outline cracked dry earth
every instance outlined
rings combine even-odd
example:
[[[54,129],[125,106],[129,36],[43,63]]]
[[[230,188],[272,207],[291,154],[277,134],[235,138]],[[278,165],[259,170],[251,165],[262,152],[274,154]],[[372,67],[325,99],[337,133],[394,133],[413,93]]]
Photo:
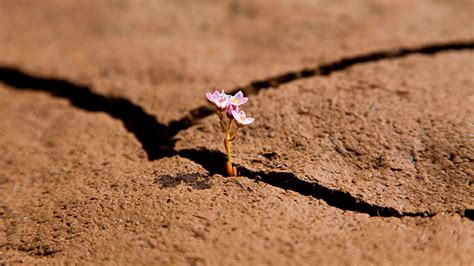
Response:
[[[474,162],[474,3],[470,1],[432,1],[215,1],[37,1],[0,1],[0,263],[52,264],[65,263],[113,264],[294,264],[408,264],[471,265],[474,258],[473,190]],[[257,121],[241,132],[234,145],[234,156],[241,176],[233,178],[223,177],[224,154],[216,117],[212,116],[203,94],[212,87],[235,91],[241,88],[250,96],[249,111]]]

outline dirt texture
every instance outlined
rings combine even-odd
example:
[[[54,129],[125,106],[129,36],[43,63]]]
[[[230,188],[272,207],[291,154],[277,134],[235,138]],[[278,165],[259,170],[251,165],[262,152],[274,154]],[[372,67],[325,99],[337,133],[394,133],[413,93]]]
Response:
[[[252,127],[243,131],[240,138],[235,144],[235,156],[238,163],[254,172],[268,172],[290,173],[303,181],[350,193],[358,200],[394,209],[398,213],[433,213],[463,209],[474,204],[473,181],[474,146],[469,136],[470,124],[474,115],[474,52],[453,52],[432,56],[411,56],[407,58],[361,65],[327,77],[318,77],[281,86],[278,90],[266,91],[251,99],[249,112],[260,118]],[[221,134],[211,134],[219,131],[217,117],[209,117],[200,124],[179,134],[178,149],[205,148],[218,151],[222,149]]]
[[[470,265],[474,259],[474,22],[473,1],[58,1],[0,1],[0,213],[0,263],[51,264],[69,263],[88,264],[230,265],[409,264]],[[240,132],[232,147],[240,177],[224,177],[225,154],[217,121],[203,95],[213,87],[232,92],[242,89],[250,98],[247,110],[257,121]]]

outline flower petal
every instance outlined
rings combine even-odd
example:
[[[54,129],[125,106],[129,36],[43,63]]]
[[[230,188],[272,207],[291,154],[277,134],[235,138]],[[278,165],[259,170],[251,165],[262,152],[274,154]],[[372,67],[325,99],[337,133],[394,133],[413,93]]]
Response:
[[[237,98],[238,99],[239,99],[243,97],[243,95],[242,91],[238,91],[233,97]]]
[[[253,123],[255,119],[253,118],[246,118],[244,122],[245,126],[246,125]]]
[[[210,92],[209,91],[206,95],[208,100],[212,102],[214,101],[214,94],[213,94]]]
[[[241,111],[231,110],[231,113],[234,119],[238,122],[240,119],[240,113],[244,111]]]
[[[245,97],[241,98],[239,102],[240,102],[240,105],[244,104],[248,101],[248,97]]]

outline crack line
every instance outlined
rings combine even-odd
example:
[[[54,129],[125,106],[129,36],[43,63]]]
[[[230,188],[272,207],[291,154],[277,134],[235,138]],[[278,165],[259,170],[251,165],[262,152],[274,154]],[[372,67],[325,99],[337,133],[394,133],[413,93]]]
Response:
[[[368,203],[355,197],[348,192],[338,190],[329,188],[317,183],[302,180],[292,173],[286,172],[275,172],[253,171],[242,166],[236,165],[239,171],[239,175],[253,180],[260,181],[272,186],[286,190],[290,190],[306,196],[311,196],[317,199],[322,199],[329,205],[342,210],[364,213],[374,217],[431,217],[437,214],[429,212],[401,212],[391,207],[386,207]],[[186,149],[178,152],[179,156],[189,159],[200,165],[209,172],[209,175],[219,174],[223,176],[227,176],[222,166],[226,163],[226,157],[221,152],[204,149]],[[444,211],[448,213],[456,213],[467,218],[472,219],[472,210],[466,209],[464,212],[460,210]]]
[[[154,116],[145,112],[143,108],[124,98],[116,97],[108,97],[95,93],[88,87],[83,85],[79,85],[66,80],[33,76],[13,67],[4,66],[0,68],[0,81],[14,89],[23,90],[43,91],[57,97],[69,100],[72,105],[81,109],[92,112],[103,112],[121,121],[129,133],[133,133],[146,152],[149,160],[155,160],[175,154],[173,137],[177,132],[169,127],[158,122]]]
[[[415,54],[433,55],[441,52],[453,50],[470,50],[474,49],[474,39],[466,42],[461,41],[446,43],[431,44],[417,47],[410,47],[388,50],[377,51],[345,58],[312,68],[306,68],[299,70],[287,72],[263,79],[250,82],[248,85],[232,89],[229,93],[234,94],[240,90],[246,95],[256,95],[262,90],[272,88],[276,88],[284,84],[297,80],[309,78],[317,76],[328,76],[333,73],[345,70],[355,65],[385,60],[391,60],[404,57]],[[170,125],[176,126],[185,129],[197,123],[202,119],[213,114],[213,110],[206,106],[202,106],[190,111],[188,115],[179,120],[171,122]]]

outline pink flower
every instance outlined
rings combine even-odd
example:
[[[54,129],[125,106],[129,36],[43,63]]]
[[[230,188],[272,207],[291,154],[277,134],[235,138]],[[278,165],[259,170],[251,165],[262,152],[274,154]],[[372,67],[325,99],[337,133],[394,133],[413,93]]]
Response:
[[[208,92],[206,95],[209,101],[213,104],[221,111],[227,110],[226,109],[229,104],[229,100],[230,96],[226,94],[225,94],[223,90],[220,92],[216,90],[216,91],[212,92],[214,93]]]
[[[242,91],[238,91],[234,96],[230,96],[229,98],[229,102],[230,104],[235,106],[239,106],[247,102],[248,100],[248,98],[243,95]]]
[[[250,124],[253,122],[254,122],[254,118],[247,117],[244,111],[240,110],[232,110],[232,115],[233,117],[236,121],[239,126],[242,126]]]

